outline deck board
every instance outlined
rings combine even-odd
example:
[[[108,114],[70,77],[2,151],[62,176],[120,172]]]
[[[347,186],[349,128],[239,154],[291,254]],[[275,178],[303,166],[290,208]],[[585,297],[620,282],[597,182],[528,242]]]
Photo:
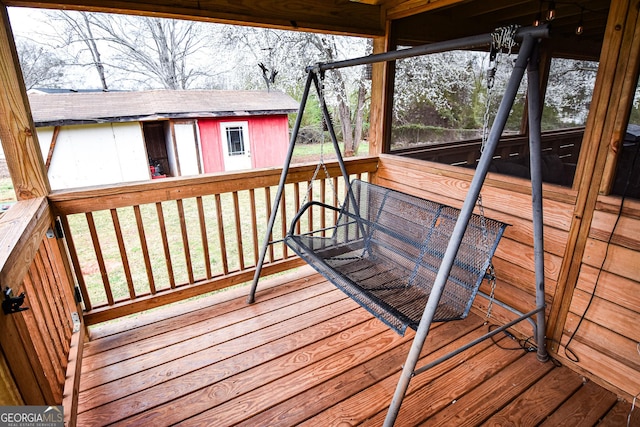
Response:
[[[503,425],[534,426],[545,420],[549,414],[554,412],[557,408],[583,385],[584,380],[564,366],[551,371],[500,411],[488,420],[484,425],[490,426]]]
[[[78,426],[129,425],[214,425],[281,426],[381,425],[414,334],[410,329],[402,338],[309,269],[304,269],[293,276],[283,276],[261,286],[255,304],[246,305],[246,289],[216,295],[99,327],[91,332],[92,341],[86,344],[87,358],[83,357]],[[619,419],[623,410],[614,395],[565,368],[538,362],[534,354],[506,349],[514,343],[504,335],[497,335],[498,345],[490,339],[413,378],[396,425],[479,425],[505,421],[519,425],[529,425],[574,417],[589,425],[600,419]],[[485,320],[472,313],[466,320],[434,324],[421,355],[418,367],[487,332]],[[580,406],[588,401],[588,409]]]
[[[430,418],[421,425],[426,426],[441,426],[445,425],[460,426],[475,426],[483,422],[494,413],[527,389],[554,367],[549,363],[537,363],[534,354],[530,353],[519,358],[492,377],[482,383]],[[509,384],[509,387],[504,387],[504,384]]]
[[[349,422],[360,412],[371,410],[373,402],[378,402],[377,398],[381,393],[386,394],[392,393],[395,386],[395,379],[386,379],[392,374],[398,373],[400,366],[404,363],[411,343],[407,341],[388,352],[352,368],[333,378],[275,406],[247,420],[239,425],[253,426],[260,425],[299,425],[310,419],[312,424],[319,425],[328,424],[340,418],[340,412],[347,412],[351,414]],[[470,332],[474,325],[470,323],[463,328],[453,323],[441,324],[432,331],[425,350],[435,342],[443,345],[451,340]],[[345,396],[358,396],[344,401]],[[344,411],[347,405],[351,405],[348,411]],[[367,416],[360,415],[358,419],[363,419]],[[321,414],[327,407],[331,408]]]
[[[617,401],[616,396],[600,387],[592,382],[588,382],[574,394],[557,410],[540,425],[544,427],[565,427],[587,425],[595,425],[599,420],[602,413],[605,413],[613,407]]]
[[[121,359],[105,366],[91,361],[94,367],[81,381],[81,390],[87,390],[100,384],[116,380],[166,363],[170,361],[182,359],[184,363],[189,363],[192,355],[212,352],[215,346],[228,342],[239,336],[245,336],[247,331],[271,331],[280,327],[272,328],[278,324],[278,319],[284,319],[294,317],[301,321],[311,321],[318,316],[314,316],[314,311],[327,305],[341,301],[346,301],[332,309],[339,315],[342,311],[355,308],[344,297],[340,292],[335,289],[325,295],[317,296],[306,300],[307,306],[299,304],[294,307],[284,307],[269,313],[259,315],[228,326],[215,328],[223,323],[215,323],[209,324],[202,334],[194,336],[174,334],[164,339],[152,338],[153,342],[140,341],[136,347],[133,343],[130,351],[121,353]],[[138,354],[134,358],[132,356],[137,350]],[[118,355],[118,351],[114,351],[114,357]]]

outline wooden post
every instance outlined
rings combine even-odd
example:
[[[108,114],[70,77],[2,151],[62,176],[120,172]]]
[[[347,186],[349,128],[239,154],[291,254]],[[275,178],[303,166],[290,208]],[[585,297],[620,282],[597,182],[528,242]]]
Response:
[[[9,23],[7,10],[5,4],[0,4],[0,138],[18,201],[19,200],[48,196],[50,187],[33,122],[11,29]]]
[[[393,78],[393,63],[389,62],[381,62],[372,64],[371,102],[370,119],[369,142],[369,155],[378,155],[387,151],[388,142],[387,137],[388,133],[387,129],[390,125],[389,119],[392,115],[390,99],[393,88],[390,82]],[[375,54],[389,51],[390,33],[391,24],[389,20],[387,27],[387,36],[383,37],[374,38],[373,43],[373,53]]]
[[[384,104],[383,100],[385,96],[384,83],[386,79],[386,63],[376,63],[371,65],[371,94],[370,117],[369,140],[369,155],[379,155],[382,151],[383,138]],[[373,54],[381,53],[386,51],[386,37],[373,38]]]
[[[579,189],[562,266],[560,270],[556,295],[550,311],[548,333],[550,340],[551,350],[557,351],[562,335],[581,265],[601,184],[606,181],[605,168],[611,142],[621,134],[628,118],[629,100],[626,91],[635,86],[635,74],[632,86],[626,81],[630,76],[629,69],[637,69],[639,59],[637,53],[640,46],[640,38],[636,34],[640,28],[640,15],[634,0],[612,0],[600,60],[598,73],[578,166],[574,182],[574,188]]]
[[[638,74],[640,63],[638,46],[640,45],[640,25],[633,25],[632,21],[627,24],[629,28],[625,31],[625,37],[623,49],[627,46],[628,54],[624,61],[620,61],[619,70],[620,76],[623,80],[623,86],[621,90],[621,96],[617,109],[614,133],[608,138],[608,151],[603,173],[603,177],[600,187],[600,192],[604,194],[609,194],[613,189],[616,177],[616,170],[626,133],[626,128],[638,81]],[[640,16],[633,14],[638,17],[635,19],[640,19]],[[631,15],[629,19],[633,19]]]
[[[0,401],[2,405],[19,406],[23,405],[24,403],[19,391],[10,371],[3,353],[0,353]]]

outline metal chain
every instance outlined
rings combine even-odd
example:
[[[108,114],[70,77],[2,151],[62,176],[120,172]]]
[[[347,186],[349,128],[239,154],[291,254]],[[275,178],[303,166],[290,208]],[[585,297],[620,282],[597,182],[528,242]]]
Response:
[[[483,120],[482,142],[481,149],[481,154],[484,149],[488,138],[488,133],[490,129],[489,124],[489,115],[491,103],[493,99],[493,89],[495,81],[495,76],[498,68],[500,56],[503,49],[507,49],[507,55],[511,54],[513,48],[516,44],[515,36],[519,27],[517,24],[498,28],[491,34],[492,38],[489,55],[489,63],[487,69],[487,95]]]
[[[488,69],[487,70],[487,94],[483,122],[480,153],[483,154],[487,141],[490,128],[489,123],[490,108],[493,100],[493,90],[496,72],[499,64],[499,57],[503,49],[507,49],[507,53],[510,55],[513,47],[516,46],[515,35],[519,26],[515,25],[497,28],[492,34],[492,42],[490,48]],[[487,307],[486,322],[491,316],[497,282],[493,264],[490,260],[487,271],[490,288],[489,302]],[[489,242],[483,203],[481,194],[479,194],[477,200],[477,205],[479,209],[483,241],[487,255],[490,251]]]
[[[325,123],[324,114],[323,114],[320,126],[321,133],[320,154],[320,159],[309,182],[305,196],[302,202],[302,205],[306,204],[313,190],[313,185],[322,166],[326,180],[328,180],[330,189],[333,194],[337,194],[333,184],[332,178],[326,166],[324,156],[325,134],[323,123]],[[319,67],[317,66],[309,72],[317,73],[318,78],[318,93],[319,103],[321,111],[325,111],[326,108],[324,92],[325,94],[324,81],[324,72],[320,71]],[[338,201],[338,208],[342,208],[341,203]],[[326,123],[327,127],[332,126],[332,123]]]
[[[490,260],[487,270],[488,279],[490,287],[489,303],[488,304],[486,316],[486,322],[491,318],[492,309],[495,296],[495,292],[497,284],[496,276],[494,266]],[[478,196],[477,203],[479,210],[480,216],[483,241],[487,255],[490,251],[488,240],[488,233],[486,225],[486,219],[484,211],[484,207],[482,201],[482,197],[480,193]]]

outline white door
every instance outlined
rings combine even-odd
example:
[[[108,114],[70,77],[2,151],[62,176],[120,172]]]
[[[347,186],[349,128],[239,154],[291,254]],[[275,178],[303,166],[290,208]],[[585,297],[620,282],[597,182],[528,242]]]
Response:
[[[251,169],[252,165],[250,155],[250,144],[248,130],[248,122],[229,122],[221,123],[221,138],[223,150],[223,155],[225,170],[227,171],[247,169]]]
[[[180,176],[186,176],[201,174],[198,144],[196,137],[195,122],[187,122],[181,123],[177,122],[173,125],[177,154]]]

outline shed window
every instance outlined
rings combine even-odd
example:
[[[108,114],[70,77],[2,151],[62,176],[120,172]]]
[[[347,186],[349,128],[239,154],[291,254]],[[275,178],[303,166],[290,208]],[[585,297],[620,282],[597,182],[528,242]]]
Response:
[[[228,153],[229,156],[236,156],[245,154],[245,147],[243,131],[243,127],[239,126],[234,127],[227,127],[226,130]]]

